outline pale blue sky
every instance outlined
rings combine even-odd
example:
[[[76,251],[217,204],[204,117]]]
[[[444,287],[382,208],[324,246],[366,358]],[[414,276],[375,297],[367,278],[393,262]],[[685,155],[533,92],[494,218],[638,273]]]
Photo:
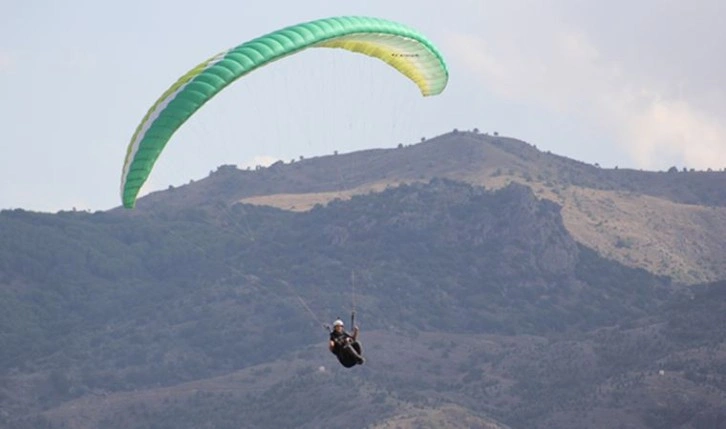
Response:
[[[173,137],[154,170],[144,193],[201,179],[222,163],[248,165],[264,160],[298,158],[413,142],[452,130],[478,128],[526,140],[542,149],[599,165],[665,170],[671,165],[721,169],[726,167],[726,49],[726,1],[623,0],[604,2],[599,0],[415,1],[250,1],[126,0],[118,3],[93,0],[3,0],[0,4],[0,207],[47,211],[78,209],[105,210],[119,205],[119,182],[126,146],[143,114],[167,87],[190,68],[215,53],[287,25],[335,15],[371,15],[400,21],[424,32],[442,51],[450,67],[450,85],[441,96],[423,99],[411,83],[382,64],[362,56],[335,50],[307,51],[243,78],[210,102]]]

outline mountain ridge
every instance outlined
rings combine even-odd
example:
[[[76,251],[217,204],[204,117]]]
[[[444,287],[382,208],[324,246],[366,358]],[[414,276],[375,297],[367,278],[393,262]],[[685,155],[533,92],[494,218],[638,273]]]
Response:
[[[240,170],[232,165],[222,165],[205,178],[180,187],[152,193],[140,199],[137,211],[153,210],[160,206],[183,208],[190,207],[230,206],[239,202],[271,206],[296,211],[304,211],[333,200],[380,191],[392,186],[437,178],[447,178],[493,189],[515,182],[532,188],[539,197],[552,200],[563,206],[565,224],[578,241],[608,257],[630,266],[643,268],[660,275],[668,275],[681,282],[694,283],[716,281],[726,276],[726,171],[685,171],[673,167],[664,173],[620,168],[607,169],[540,150],[535,146],[516,139],[470,131],[454,131],[417,143],[389,149],[372,149],[344,154],[329,155],[287,163],[280,161],[268,167],[255,170]]]
[[[726,339],[723,335],[725,282],[692,285],[608,258],[578,240],[566,218],[572,207],[546,197],[524,177],[487,187],[445,177],[413,180],[295,210],[237,202],[240,190],[235,171],[221,171],[217,177],[231,182],[197,182],[200,200],[183,196],[193,187],[162,192],[132,211],[38,213],[16,210],[0,213],[0,428],[115,428],[270,427],[334,428],[343,426],[378,428],[435,424],[441,427],[530,428],[611,428],[614,422],[633,429],[718,427],[726,421],[721,405],[726,397]],[[354,310],[361,327],[366,365],[345,371],[327,350],[321,324]],[[341,401],[349,405],[338,413],[331,413]],[[243,180],[258,180],[255,172],[248,172]],[[416,170],[400,169],[415,178]]]

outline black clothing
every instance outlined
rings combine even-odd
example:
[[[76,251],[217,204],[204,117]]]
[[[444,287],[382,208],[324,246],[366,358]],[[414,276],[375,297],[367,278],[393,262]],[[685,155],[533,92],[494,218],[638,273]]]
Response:
[[[335,342],[336,343],[336,347],[337,349],[338,345],[343,345],[345,340],[348,338],[352,338],[352,336],[343,330],[339,332],[335,330],[333,330],[330,334],[330,340]]]
[[[360,343],[353,339],[351,335],[344,331],[338,332],[334,330],[330,333],[330,340],[335,343],[332,353],[333,352],[344,367],[348,368],[364,362],[361,356],[361,348]]]

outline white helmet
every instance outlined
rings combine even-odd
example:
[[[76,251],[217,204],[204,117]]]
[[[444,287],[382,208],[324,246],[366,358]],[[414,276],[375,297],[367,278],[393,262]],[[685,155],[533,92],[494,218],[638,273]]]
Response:
[[[338,319],[339,320],[335,320],[335,322],[333,324],[334,327],[339,326],[344,326],[344,322],[342,320]]]

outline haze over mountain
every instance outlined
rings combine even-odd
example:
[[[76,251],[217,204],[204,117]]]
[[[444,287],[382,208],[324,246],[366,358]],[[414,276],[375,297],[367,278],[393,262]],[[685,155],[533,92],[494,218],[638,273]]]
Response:
[[[603,169],[543,152],[519,140],[458,130],[414,145],[322,157],[248,171],[222,165],[203,180],[145,196],[134,211],[36,213],[18,210],[0,212],[0,428],[280,428],[412,428],[416,427],[489,428],[713,428],[726,426],[726,293],[724,172],[649,172]],[[366,364],[347,371],[326,349],[326,334],[321,325],[354,309],[361,327]]]

